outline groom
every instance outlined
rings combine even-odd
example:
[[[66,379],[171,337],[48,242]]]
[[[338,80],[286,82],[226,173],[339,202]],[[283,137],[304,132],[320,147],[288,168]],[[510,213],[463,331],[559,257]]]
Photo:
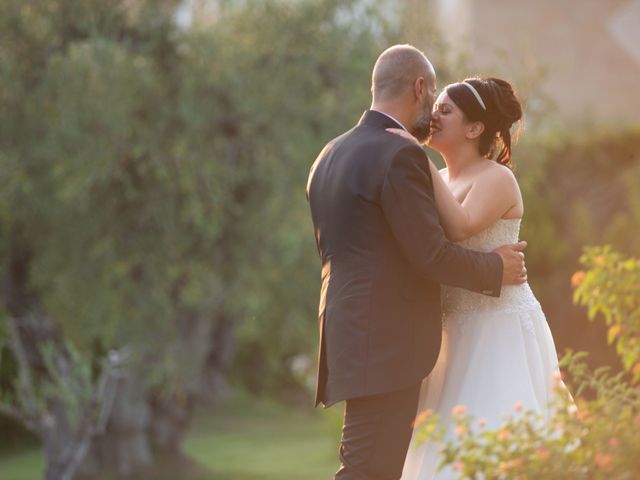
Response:
[[[327,144],[312,166],[307,186],[307,192],[322,268],[322,282],[319,307],[320,347],[316,405],[321,402],[327,406],[346,399],[343,432],[340,447],[341,467],[335,476],[337,480],[396,480],[400,478],[417,408],[420,384],[433,368],[439,352],[441,336],[440,283],[499,297],[502,284],[520,284],[526,280],[523,250],[526,243],[504,246],[489,254],[470,251],[448,242],[439,223],[427,156],[422,149],[406,139],[386,132],[386,128],[404,128],[422,141],[427,139],[436,86],[434,69],[422,52],[409,45],[396,45],[382,53],[375,64],[372,79],[373,104],[355,127]]]

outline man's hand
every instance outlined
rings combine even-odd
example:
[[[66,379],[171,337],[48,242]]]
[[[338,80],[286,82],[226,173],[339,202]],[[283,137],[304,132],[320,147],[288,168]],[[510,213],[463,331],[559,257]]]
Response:
[[[527,280],[527,271],[525,266],[524,253],[521,252],[526,248],[527,244],[524,240],[515,244],[504,245],[494,250],[494,252],[500,255],[503,263],[503,285],[517,285],[525,283]]]
[[[402,137],[408,140],[409,140],[419,146],[421,146],[421,145],[417,138],[415,137],[410,133],[403,129],[397,128],[387,128],[386,131]]]

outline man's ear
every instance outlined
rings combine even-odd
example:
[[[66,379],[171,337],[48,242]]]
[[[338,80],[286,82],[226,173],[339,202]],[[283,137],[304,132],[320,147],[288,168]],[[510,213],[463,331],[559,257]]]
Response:
[[[425,95],[426,85],[426,81],[424,77],[419,77],[415,80],[414,85],[414,95],[417,100],[420,100]]]
[[[466,134],[466,138],[470,139],[474,139],[480,137],[484,131],[485,127],[484,123],[479,121],[477,121],[472,123],[468,129]]]

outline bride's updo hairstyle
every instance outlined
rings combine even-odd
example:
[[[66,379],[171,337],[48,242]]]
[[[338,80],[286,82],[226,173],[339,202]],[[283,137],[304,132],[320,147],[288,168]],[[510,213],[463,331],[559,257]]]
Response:
[[[449,97],[463,112],[469,121],[478,121],[484,123],[484,130],[479,139],[479,152],[484,158],[493,159],[499,140],[502,146],[496,159],[497,162],[511,168],[511,149],[512,141],[511,128],[514,123],[522,119],[523,113],[522,105],[510,83],[504,80],[492,77],[482,78],[467,78],[462,82],[452,84],[446,87],[446,92]]]

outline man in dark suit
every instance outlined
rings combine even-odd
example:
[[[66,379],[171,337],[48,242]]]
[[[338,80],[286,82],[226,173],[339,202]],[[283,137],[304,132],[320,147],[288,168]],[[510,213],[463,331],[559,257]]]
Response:
[[[421,140],[427,139],[436,86],[434,69],[423,53],[409,45],[397,45],[383,52],[374,66],[372,82],[373,103],[356,127],[328,143],[311,167],[307,191],[322,268],[322,283],[319,309],[320,347],[316,405],[322,402],[325,407],[346,399],[344,425],[340,448],[341,467],[334,478],[341,480],[397,480],[401,475],[417,407],[420,384],[435,365],[441,342],[440,283],[451,285],[493,296],[499,296],[502,284],[518,284],[526,281],[523,250],[525,243],[501,247],[491,254],[471,251],[449,243],[439,223],[427,156],[422,149],[404,138],[386,132],[386,128],[404,128]]]

